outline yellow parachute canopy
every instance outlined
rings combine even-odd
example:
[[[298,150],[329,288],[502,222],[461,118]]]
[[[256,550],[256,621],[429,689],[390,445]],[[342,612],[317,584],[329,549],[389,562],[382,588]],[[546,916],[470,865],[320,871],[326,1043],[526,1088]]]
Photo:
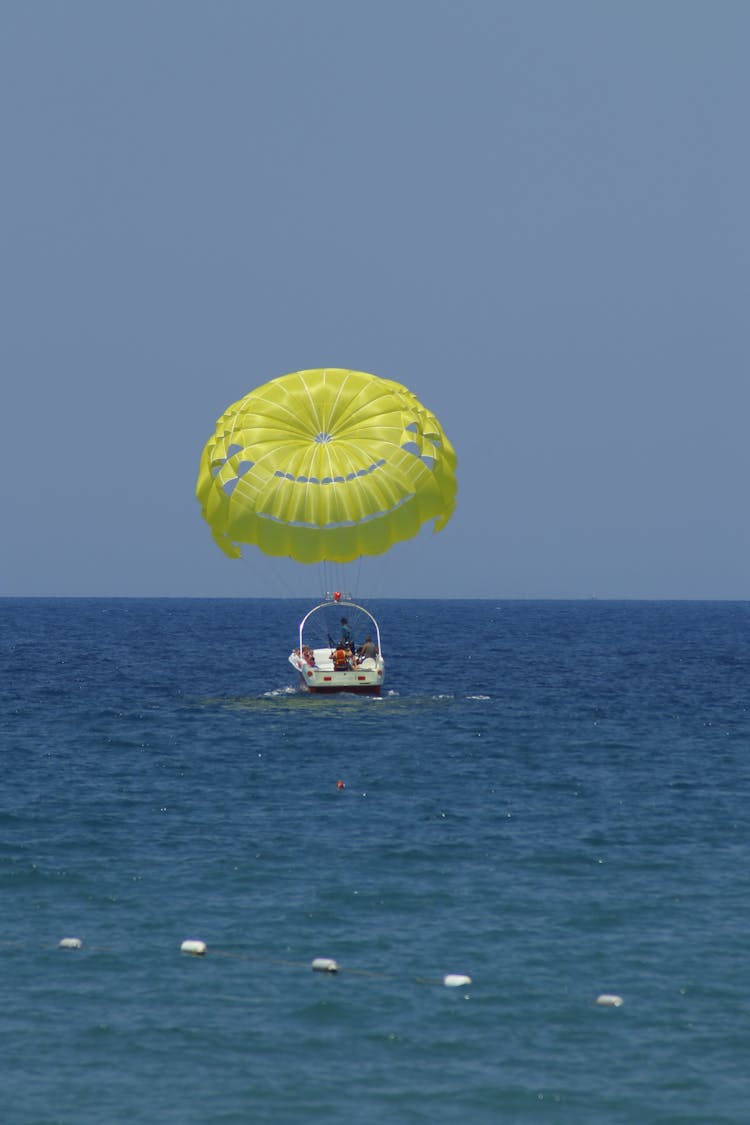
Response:
[[[291,557],[300,562],[347,562],[362,555],[379,555],[395,543],[415,536],[423,522],[434,518],[436,531],[444,527],[456,507],[455,453],[436,418],[403,385],[362,372],[329,368],[302,371],[271,380],[226,409],[203,452],[195,493],[217,544],[231,557],[240,557],[240,544],[253,544],[266,554]]]

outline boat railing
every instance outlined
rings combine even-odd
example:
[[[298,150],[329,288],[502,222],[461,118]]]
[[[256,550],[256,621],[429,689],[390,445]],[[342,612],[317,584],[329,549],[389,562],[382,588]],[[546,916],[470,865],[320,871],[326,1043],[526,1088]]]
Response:
[[[366,608],[351,600],[345,600],[343,596],[335,599],[329,597],[326,601],[322,602],[315,606],[302,618],[299,628],[299,652],[302,653],[304,649],[311,647],[304,644],[303,637],[305,625],[314,614],[322,610],[336,608],[347,608],[356,610],[366,616],[372,624],[376,637],[376,645],[378,654],[382,657],[382,650],[379,626],[376,619]]]

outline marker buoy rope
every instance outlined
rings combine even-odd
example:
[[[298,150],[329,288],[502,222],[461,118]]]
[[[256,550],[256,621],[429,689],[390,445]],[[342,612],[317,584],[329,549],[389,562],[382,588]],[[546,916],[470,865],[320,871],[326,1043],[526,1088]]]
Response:
[[[375,980],[390,981],[403,980],[406,974],[400,974],[342,966],[336,959],[329,957],[316,957],[311,961],[292,961],[258,955],[247,952],[212,948],[210,952],[211,957],[221,958],[294,968],[311,968],[314,972],[331,975],[344,974]],[[470,975],[457,973],[450,973],[440,977],[408,976],[413,983],[428,985],[441,985],[452,988],[467,987],[473,983]],[[204,940],[194,938],[183,940],[180,946],[181,953],[198,958],[205,957],[209,952],[207,944]],[[81,950],[85,945],[80,937],[67,936],[59,940],[57,948],[67,950]],[[604,994],[597,999],[598,1004],[616,1006],[623,1003],[621,998]],[[0,941],[0,949],[21,949],[28,948],[27,942]],[[112,946],[88,945],[89,952],[112,952]]]

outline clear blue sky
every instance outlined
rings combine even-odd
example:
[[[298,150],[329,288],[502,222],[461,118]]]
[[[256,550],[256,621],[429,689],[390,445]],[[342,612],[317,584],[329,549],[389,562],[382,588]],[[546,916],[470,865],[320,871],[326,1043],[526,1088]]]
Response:
[[[406,383],[440,418],[459,456],[459,508],[447,529],[398,548],[364,573],[377,595],[750,598],[750,420],[748,112],[750,108],[750,6],[743,0],[463,0],[254,0],[8,1],[0,12],[2,443],[1,595],[272,595],[318,590],[300,566],[271,562],[252,550],[233,563],[214,546],[193,495],[200,452],[223,408],[263,381],[304,367],[359,368]]]

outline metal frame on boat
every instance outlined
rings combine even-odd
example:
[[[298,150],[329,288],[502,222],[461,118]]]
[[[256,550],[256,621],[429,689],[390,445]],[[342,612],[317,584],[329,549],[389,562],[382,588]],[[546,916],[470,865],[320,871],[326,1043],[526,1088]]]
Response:
[[[289,661],[298,673],[303,688],[312,693],[327,694],[344,692],[357,694],[380,695],[385,675],[385,666],[382,653],[379,625],[373,615],[362,606],[337,592],[328,596],[327,600],[314,607],[301,620],[299,628],[299,647],[294,649],[289,656]],[[355,610],[369,620],[372,625],[376,656],[363,656],[355,651],[345,649],[337,643],[315,648],[305,642],[305,628],[309,627],[315,615],[329,612],[333,607]]]

